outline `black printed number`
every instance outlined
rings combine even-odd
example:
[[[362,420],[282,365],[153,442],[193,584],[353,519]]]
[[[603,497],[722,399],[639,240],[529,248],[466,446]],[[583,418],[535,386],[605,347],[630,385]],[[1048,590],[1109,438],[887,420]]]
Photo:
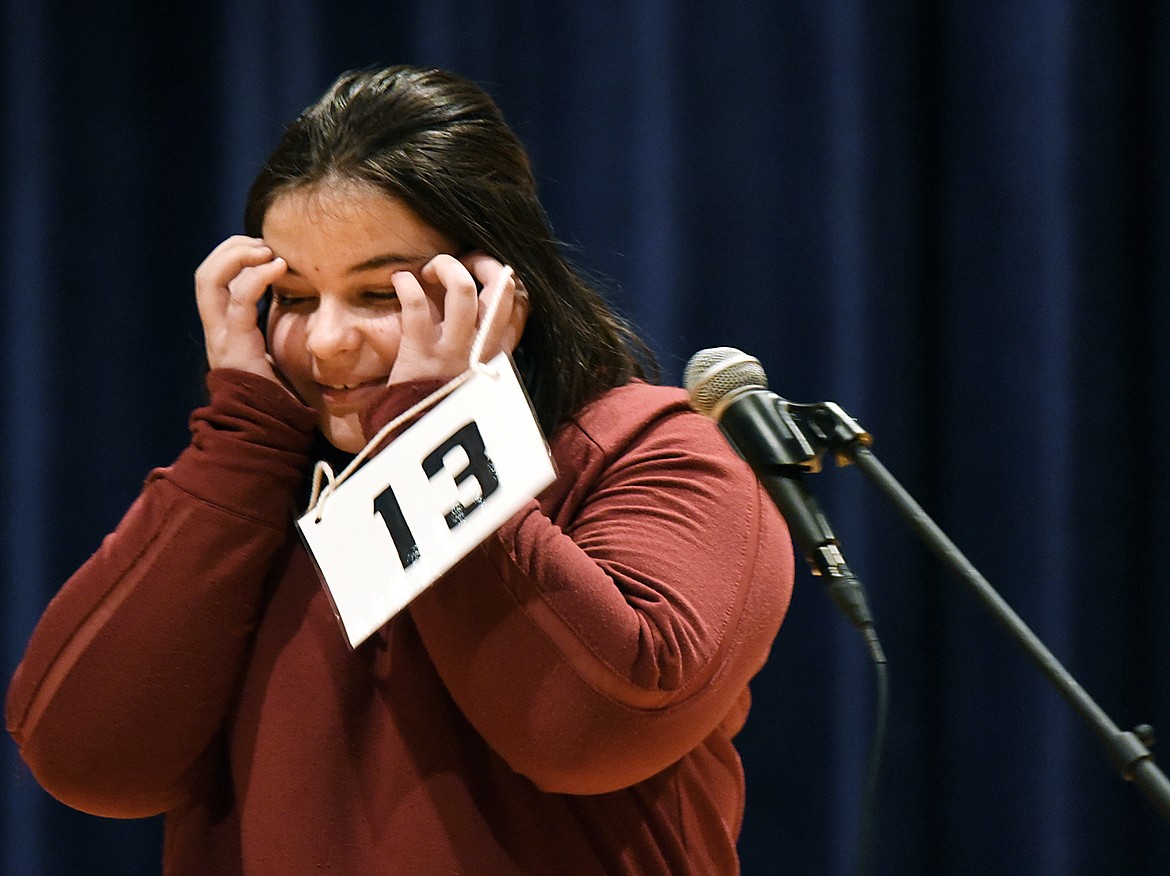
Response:
[[[407,568],[419,559],[420,553],[418,546],[401,510],[398,500],[392,488],[388,487],[374,499],[375,514],[380,515],[395,544],[403,570]]]
[[[466,505],[458,501],[443,515],[448,528],[453,530],[489,496],[498,488],[499,482],[493,462],[487,453],[478,425],[473,420],[457,431],[427,455],[422,462],[422,469],[430,480],[445,470],[444,458],[455,448],[462,448],[468,459],[467,466],[452,475],[455,485],[461,485],[470,478],[474,478],[479,489],[479,495]],[[392,488],[388,487],[374,499],[374,510],[382,519],[395,545],[404,570],[419,559],[420,551]]]

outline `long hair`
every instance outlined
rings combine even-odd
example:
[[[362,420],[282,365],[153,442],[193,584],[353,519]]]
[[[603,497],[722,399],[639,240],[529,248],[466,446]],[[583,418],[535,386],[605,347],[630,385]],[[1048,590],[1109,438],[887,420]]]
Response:
[[[625,321],[610,308],[601,293],[568,261],[538,198],[527,153],[488,94],[468,80],[443,70],[398,66],[383,69],[346,72],[324,94],[289,125],[252,186],[245,208],[246,233],[259,237],[266,212],[276,197],[293,189],[330,180],[362,181],[406,202],[426,222],[468,250],[481,250],[514,268],[528,292],[531,311],[514,358],[543,429],[550,435],[572,412],[603,391],[654,371],[653,355]]]

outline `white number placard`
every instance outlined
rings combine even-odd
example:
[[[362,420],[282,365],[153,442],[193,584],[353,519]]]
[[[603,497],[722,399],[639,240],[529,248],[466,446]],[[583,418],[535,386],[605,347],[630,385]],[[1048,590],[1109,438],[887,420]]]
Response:
[[[479,372],[432,408],[325,497],[321,509],[311,509],[296,522],[314,560],[351,648],[359,645],[553,481],[555,472],[546,442],[509,358],[503,353],[488,365],[495,375]]]

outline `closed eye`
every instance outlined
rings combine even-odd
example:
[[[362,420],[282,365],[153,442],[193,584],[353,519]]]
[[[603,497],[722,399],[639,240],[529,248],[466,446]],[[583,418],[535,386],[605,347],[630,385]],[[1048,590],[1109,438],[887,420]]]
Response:
[[[316,296],[312,295],[283,292],[274,289],[272,295],[272,302],[274,306],[284,309],[303,309],[308,307],[316,302]]]
[[[392,289],[386,290],[374,290],[372,289],[363,291],[360,296],[363,302],[377,306],[398,302],[398,297],[397,292]]]

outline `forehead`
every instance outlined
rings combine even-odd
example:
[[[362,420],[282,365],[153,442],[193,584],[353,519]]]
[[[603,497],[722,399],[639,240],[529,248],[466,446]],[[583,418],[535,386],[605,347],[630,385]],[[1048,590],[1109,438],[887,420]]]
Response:
[[[407,260],[425,258],[453,249],[452,242],[425,221],[404,201],[367,184],[335,181],[294,188],[278,195],[265,213],[262,229],[264,240],[295,269],[301,259],[337,261],[349,259],[362,262],[378,255],[401,254]]]

